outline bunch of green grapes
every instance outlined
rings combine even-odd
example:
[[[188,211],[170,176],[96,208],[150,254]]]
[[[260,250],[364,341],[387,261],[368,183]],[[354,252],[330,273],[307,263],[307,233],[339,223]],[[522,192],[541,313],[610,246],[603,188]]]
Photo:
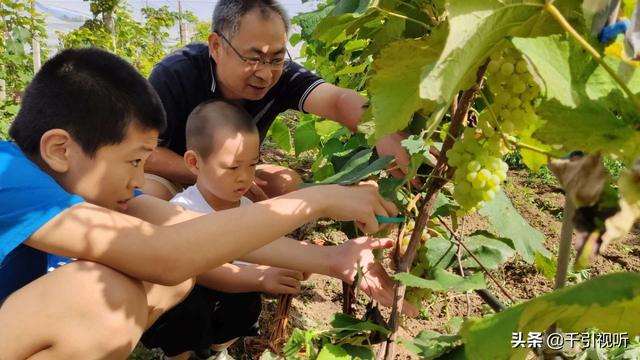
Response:
[[[506,178],[508,166],[502,159],[506,150],[502,144],[500,136],[494,133],[492,137],[483,136],[473,128],[465,128],[461,139],[455,143],[451,149],[447,151],[448,164],[456,169],[453,176],[454,188],[453,197],[460,206],[459,216],[471,213],[484,206],[485,202],[492,200],[500,189],[500,185]]]
[[[493,137],[497,125],[503,133],[508,134],[524,130],[535,120],[536,116],[534,109],[535,101],[539,96],[540,90],[528,70],[526,62],[518,51],[512,48],[508,48],[491,55],[487,70],[487,82],[494,97],[494,102],[487,111],[492,115],[479,118],[478,126],[487,138]]]
[[[411,274],[424,279],[430,266],[427,256],[427,248],[423,242],[417,253],[410,271]],[[411,287],[407,287],[405,294],[405,300],[419,308],[422,304],[422,302],[429,299],[432,293],[430,289]]]

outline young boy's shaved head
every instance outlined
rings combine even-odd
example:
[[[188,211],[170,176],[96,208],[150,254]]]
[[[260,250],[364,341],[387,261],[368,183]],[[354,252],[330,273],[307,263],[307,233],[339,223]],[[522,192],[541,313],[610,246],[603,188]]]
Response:
[[[102,50],[91,48],[87,49],[68,49],[61,52],[46,62],[26,89],[21,108],[9,131],[10,135],[26,154],[38,154],[42,135],[50,129],[65,129],[89,156],[93,156],[101,146],[121,143],[125,137],[130,124],[134,123],[142,129],[155,130],[162,132],[166,126],[166,118],[163,106],[156,92],[147,81],[128,63],[117,56]]]
[[[187,150],[192,150],[199,154],[202,158],[207,158],[215,148],[214,139],[216,134],[229,133],[258,134],[257,126],[253,123],[251,116],[242,108],[225,101],[219,100],[212,100],[201,103],[191,113],[188,118],[186,126],[186,144]]]

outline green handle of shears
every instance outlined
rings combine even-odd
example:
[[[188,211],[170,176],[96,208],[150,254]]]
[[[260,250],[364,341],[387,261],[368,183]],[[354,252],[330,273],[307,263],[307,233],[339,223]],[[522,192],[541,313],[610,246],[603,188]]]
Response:
[[[379,223],[383,224],[384,223],[400,223],[404,222],[404,217],[387,217],[379,215],[376,215],[376,219],[377,219]]]

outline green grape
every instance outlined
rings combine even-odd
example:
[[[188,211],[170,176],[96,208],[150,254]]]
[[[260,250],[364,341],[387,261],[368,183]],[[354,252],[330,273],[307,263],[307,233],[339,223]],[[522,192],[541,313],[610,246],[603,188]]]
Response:
[[[467,169],[470,173],[473,172],[477,172],[481,169],[481,165],[480,162],[473,160],[474,161],[470,161],[467,165]]]
[[[515,128],[514,124],[510,121],[504,121],[502,124],[502,129],[504,132],[509,133],[513,132]]]
[[[518,79],[516,80],[514,80],[511,84],[511,91],[516,94],[520,94],[524,93],[527,89],[527,85],[522,81]]]
[[[494,74],[500,71],[501,63],[499,59],[495,59],[497,60],[491,60],[488,65],[487,68],[487,72],[490,74]]]
[[[472,183],[472,187],[475,189],[481,189],[485,187],[486,183],[485,181],[481,180],[480,179],[476,177],[471,183]]]
[[[494,174],[493,174],[486,180],[487,182],[487,186],[490,188],[494,188],[500,185],[500,179]]]
[[[471,190],[471,186],[469,182],[463,181],[462,182],[458,182],[456,185],[455,190],[456,191],[463,195],[466,194],[468,194]]]
[[[502,109],[500,112],[500,116],[504,122],[506,120],[511,118],[511,112],[507,109]]]
[[[514,66],[512,62],[508,62],[505,58],[505,62],[501,65],[500,70],[500,74],[502,74],[504,76],[508,76],[514,73]]]
[[[477,176],[477,172],[470,172],[466,174],[466,180],[472,183],[476,180]]]
[[[524,60],[520,60],[516,63],[515,70],[516,72],[520,74],[525,73],[528,71],[527,64]]]
[[[501,92],[496,95],[495,100],[494,99],[495,104],[504,105],[509,103],[511,98],[510,94],[509,94],[505,92]]]
[[[479,171],[477,177],[478,180],[486,182],[492,175],[490,171],[486,169],[483,169]]]
[[[486,190],[488,191],[483,192],[482,196],[484,201],[491,201],[495,196],[495,192],[491,190]]]
[[[520,106],[522,103],[521,99],[517,97],[511,97],[508,102],[507,104],[510,109],[514,109],[520,107]]]
[[[502,51],[497,51],[489,55],[491,60],[497,61],[501,61],[503,56],[503,55]]]

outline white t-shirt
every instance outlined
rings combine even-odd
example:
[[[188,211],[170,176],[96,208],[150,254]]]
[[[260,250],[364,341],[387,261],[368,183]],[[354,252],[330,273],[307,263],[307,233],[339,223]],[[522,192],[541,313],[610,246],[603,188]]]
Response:
[[[204,213],[211,213],[216,211],[207,202],[195,184],[187,188],[183,191],[175,195],[170,201],[170,202],[189,210]],[[240,206],[252,204],[253,202],[249,199],[243,196],[240,200]],[[243,262],[244,261],[235,260],[232,262],[236,265],[251,265],[251,263]]]
[[[180,206],[186,209],[198,212],[205,213],[211,213],[215,211],[207,202],[195,184],[187,188],[183,191],[175,195],[170,201],[170,202]],[[243,196],[240,200],[240,206],[251,204],[253,203],[251,200]]]

